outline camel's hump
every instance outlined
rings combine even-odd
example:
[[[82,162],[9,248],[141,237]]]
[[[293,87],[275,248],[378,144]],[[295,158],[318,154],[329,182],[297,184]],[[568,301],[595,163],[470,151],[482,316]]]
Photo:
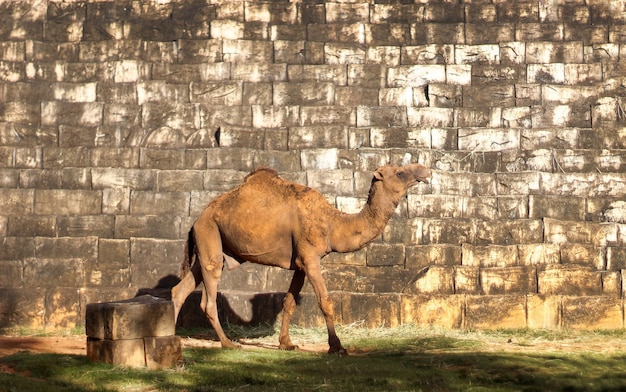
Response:
[[[267,167],[260,167],[255,170],[247,175],[244,179],[244,182],[246,182],[253,178],[265,176],[270,178],[277,177],[278,177],[278,172],[274,169]]]

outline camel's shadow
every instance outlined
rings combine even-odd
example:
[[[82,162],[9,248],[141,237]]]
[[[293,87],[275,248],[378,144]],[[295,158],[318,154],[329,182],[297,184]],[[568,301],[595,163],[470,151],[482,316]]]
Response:
[[[227,290],[218,293],[217,303],[220,320],[223,326],[238,326],[238,333],[246,335],[245,337],[260,337],[274,335],[274,326],[281,311],[285,293],[278,292],[264,293],[253,293]],[[202,296],[201,286],[188,296],[179,314],[176,325],[177,329],[192,330],[200,329],[207,330],[212,328],[207,318],[200,307]],[[171,288],[181,280],[172,274],[160,279],[156,287],[138,289],[136,296],[147,294],[166,299],[171,299]]]

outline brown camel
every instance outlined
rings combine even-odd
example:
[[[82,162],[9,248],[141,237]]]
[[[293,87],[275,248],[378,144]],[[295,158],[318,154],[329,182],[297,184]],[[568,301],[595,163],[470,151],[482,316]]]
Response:
[[[182,280],[171,290],[176,318],[188,295],[204,280],[205,286],[202,297],[201,306],[218,336],[223,347],[240,347],[228,338],[221,328],[216,305],[217,287],[225,261],[229,268],[246,261],[289,269],[295,271],[283,305],[283,315],[279,339],[281,349],[292,350],[296,348],[289,337],[289,323],[296,306],[296,300],[307,276],[312,285],[328,329],[329,353],[346,353],[334,329],[334,308],[321,272],[320,259],[331,252],[352,252],[360,249],[380,235],[401,199],[410,187],[420,182],[428,183],[431,170],[420,164],[381,167],[374,173],[367,203],[360,213],[349,214],[338,211],[317,191],[303,185],[292,183],[279,177],[276,171],[266,168],[258,169],[247,176],[241,185],[211,201],[190,230],[181,275]]]

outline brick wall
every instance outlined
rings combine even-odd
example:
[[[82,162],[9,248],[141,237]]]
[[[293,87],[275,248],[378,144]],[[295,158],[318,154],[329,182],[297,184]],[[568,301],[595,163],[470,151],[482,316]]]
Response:
[[[416,187],[401,204],[381,238],[362,251],[345,255],[331,255],[324,260],[328,284],[336,303],[338,322],[385,326],[411,322],[448,327],[623,328],[624,319],[623,271],[626,266],[626,2],[602,0],[416,2],[359,0],[335,2],[307,1],[281,2],[197,0],[179,1],[0,1],[0,7],[0,327],[61,327],[82,325],[86,303],[130,297],[142,290],[166,286],[179,269],[186,232],[209,200],[236,185],[247,172],[259,166],[273,166],[286,178],[318,188],[343,211],[356,211],[363,205],[373,169],[385,163],[421,162],[434,169],[432,184]],[[221,305],[228,317],[237,321],[274,320],[291,273],[246,265],[223,276]],[[322,322],[310,288],[306,286],[296,320],[305,326]]]

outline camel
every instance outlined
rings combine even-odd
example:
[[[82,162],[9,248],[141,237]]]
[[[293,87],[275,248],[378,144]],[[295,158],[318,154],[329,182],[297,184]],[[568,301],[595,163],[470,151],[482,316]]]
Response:
[[[330,252],[351,252],[361,249],[381,234],[400,201],[411,187],[419,182],[429,183],[430,169],[420,164],[410,164],[402,167],[389,165],[378,168],[374,173],[367,202],[359,213],[349,214],[335,209],[317,190],[282,179],[274,169],[260,168],[247,175],[241,185],[211,201],[195,222],[189,232],[184,259],[181,269],[181,281],[171,290],[176,319],[187,296],[204,280],[201,306],[224,348],[239,348],[239,344],[233,342],[225,335],[218,318],[216,300],[218,284],[225,263],[229,270],[246,261],[295,271],[283,303],[282,322],[279,335],[279,349],[296,350],[289,336],[289,323],[296,307],[296,301],[307,277],[311,283],[327,326],[329,353],[347,354],[335,331],[333,302],[330,297],[321,271],[320,260]]]

